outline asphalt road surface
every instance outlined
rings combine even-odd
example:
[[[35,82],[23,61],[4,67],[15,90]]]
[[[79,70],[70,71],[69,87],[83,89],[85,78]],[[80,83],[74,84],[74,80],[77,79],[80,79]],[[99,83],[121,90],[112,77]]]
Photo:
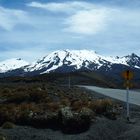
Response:
[[[103,88],[98,87],[94,86],[81,86],[79,87],[84,87],[84,88],[97,92],[95,93],[99,93],[110,97],[116,99],[123,101],[126,101],[126,90],[117,89]],[[130,90],[129,93],[129,102],[133,104],[138,105],[140,106],[140,92],[136,91],[134,91]]]

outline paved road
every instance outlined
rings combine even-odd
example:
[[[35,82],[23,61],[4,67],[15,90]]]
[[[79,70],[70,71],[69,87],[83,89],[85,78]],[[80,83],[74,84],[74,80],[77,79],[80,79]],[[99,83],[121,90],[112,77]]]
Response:
[[[103,88],[92,86],[81,86],[79,87],[83,87],[96,92],[110,97],[123,101],[126,101],[126,90],[114,89],[107,88]],[[135,104],[140,106],[140,92],[136,91],[131,91],[130,89],[129,96],[130,98],[129,99],[130,103]]]

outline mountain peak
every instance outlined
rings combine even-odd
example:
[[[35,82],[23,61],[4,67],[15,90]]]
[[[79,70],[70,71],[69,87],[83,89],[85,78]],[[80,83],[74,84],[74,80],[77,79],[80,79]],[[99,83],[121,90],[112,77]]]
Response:
[[[129,56],[133,57],[137,57],[139,56],[134,53],[133,53]]]
[[[16,69],[24,66],[29,65],[29,63],[25,61],[20,58],[11,58],[13,59],[8,59],[4,61],[0,62],[0,72],[7,72],[7,71]]]
[[[132,58],[139,57],[137,54],[133,53],[130,54],[124,57],[128,58]]]
[[[23,59],[19,58],[15,59],[18,60],[19,60],[19,61]]]

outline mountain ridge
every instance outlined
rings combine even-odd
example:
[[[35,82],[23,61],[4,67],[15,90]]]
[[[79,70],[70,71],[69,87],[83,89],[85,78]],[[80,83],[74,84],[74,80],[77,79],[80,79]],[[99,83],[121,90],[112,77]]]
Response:
[[[0,73],[3,73],[8,71],[11,70],[17,69],[21,67],[29,65],[29,63],[27,61],[23,60],[20,58],[11,58],[13,59],[8,59],[0,62]]]
[[[131,69],[135,70],[140,71],[140,57],[137,55],[133,53],[131,55],[127,55],[122,57],[116,56],[117,57],[109,56],[103,56],[96,53],[95,51],[91,50],[59,50],[51,53],[45,56],[41,59],[39,59],[35,62],[31,64],[21,59],[13,59],[14,63],[13,62],[9,60],[10,64],[15,64],[10,67],[7,71],[5,67],[8,65],[5,63],[5,64],[0,62],[0,70],[1,68],[0,74],[5,73],[17,75],[23,75],[21,76],[28,75],[35,75],[48,73],[53,72],[61,72],[63,73],[79,71],[98,71],[103,73],[107,73],[115,71],[121,71],[125,69]],[[2,70],[2,65],[4,68],[4,70]],[[3,62],[7,62],[8,61],[3,61]],[[16,67],[16,63],[18,64]]]

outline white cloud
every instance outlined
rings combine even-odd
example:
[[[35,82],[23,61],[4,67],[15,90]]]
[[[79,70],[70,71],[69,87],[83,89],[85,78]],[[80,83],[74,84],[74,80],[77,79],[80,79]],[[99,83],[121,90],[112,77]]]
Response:
[[[96,9],[95,10],[83,11],[79,11],[75,14],[66,19],[65,24],[69,27],[66,27],[65,31],[73,32],[75,33],[84,34],[88,35],[97,33],[102,30],[104,30],[104,29],[106,25],[107,19],[108,14],[106,10]]]
[[[23,49],[25,48],[13,50],[7,51],[2,52],[0,56],[0,61],[13,58],[21,58],[27,61],[32,62],[37,60],[43,57],[44,56],[45,56],[49,53],[51,52],[47,50],[41,46],[39,47],[37,47],[33,49],[31,48]],[[5,59],[2,59],[3,58]]]
[[[57,2],[46,3],[32,2],[26,5],[28,6],[36,8],[40,8],[54,12],[63,12],[67,13],[72,12],[79,10],[85,10],[83,9],[87,10],[93,6],[89,3],[85,2],[72,1],[74,2],[69,2],[55,3]]]
[[[65,28],[64,31],[73,33],[77,33],[87,35],[94,34],[99,32],[104,29],[107,21],[107,17],[109,14],[110,9],[109,8],[105,8],[97,5],[95,5],[92,3],[87,2],[83,2],[73,1],[75,2],[71,2],[53,3],[46,3],[33,2],[28,4],[28,6],[34,7],[36,8],[40,8],[48,10],[52,12],[63,12],[68,14],[64,21]]]
[[[27,22],[28,20],[27,13],[21,10],[8,9],[6,8],[0,7],[0,27],[6,30],[11,30],[18,24],[28,23]]]

